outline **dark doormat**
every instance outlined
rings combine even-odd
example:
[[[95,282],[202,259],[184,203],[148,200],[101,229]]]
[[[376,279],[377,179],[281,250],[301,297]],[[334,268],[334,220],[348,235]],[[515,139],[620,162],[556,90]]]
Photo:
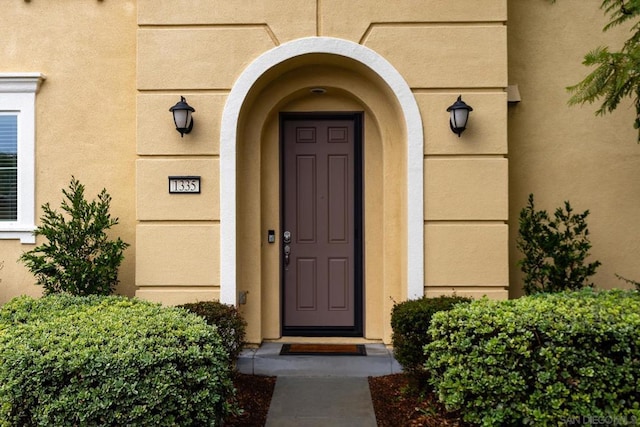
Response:
[[[283,344],[280,355],[306,355],[333,356],[366,356],[366,350],[364,345],[360,344]]]

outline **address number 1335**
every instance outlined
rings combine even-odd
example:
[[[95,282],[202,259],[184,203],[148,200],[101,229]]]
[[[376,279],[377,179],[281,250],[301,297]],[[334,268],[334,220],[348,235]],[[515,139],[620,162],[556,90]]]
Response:
[[[183,176],[179,177],[169,177],[169,193],[200,193],[200,177],[188,176]]]

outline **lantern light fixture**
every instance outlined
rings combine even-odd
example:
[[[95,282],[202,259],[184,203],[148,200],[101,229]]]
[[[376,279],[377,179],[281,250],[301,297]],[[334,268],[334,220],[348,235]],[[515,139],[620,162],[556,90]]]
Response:
[[[474,109],[461,100],[461,95],[457,98],[456,102],[447,108],[447,112],[450,112],[450,127],[452,131],[460,137],[462,133],[466,128],[467,123],[470,112]]]
[[[183,96],[181,96],[181,100],[168,110],[173,113],[173,117],[176,129],[181,135],[182,138],[185,133],[190,133],[193,127],[193,119],[192,114],[196,110],[188,104]]]

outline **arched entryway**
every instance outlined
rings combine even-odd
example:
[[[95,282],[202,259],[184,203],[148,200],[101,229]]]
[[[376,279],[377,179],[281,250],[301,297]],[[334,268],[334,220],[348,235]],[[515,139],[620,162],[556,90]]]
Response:
[[[364,227],[363,250],[363,296],[364,336],[381,340],[390,333],[387,326],[391,300],[423,295],[423,148],[422,123],[414,97],[402,77],[388,62],[371,50],[349,41],[318,37],[293,41],[267,52],[251,64],[238,79],[228,99],[222,118],[220,167],[221,173],[221,301],[235,304],[239,290],[247,293],[247,305],[241,308],[249,324],[248,337],[250,342],[279,337],[282,331],[281,313],[281,259],[280,244],[268,244],[268,230],[275,230],[279,243],[281,210],[280,181],[280,117],[283,112],[296,113],[359,112],[363,118],[363,199],[362,212]],[[325,92],[320,95],[312,88],[322,88]]]

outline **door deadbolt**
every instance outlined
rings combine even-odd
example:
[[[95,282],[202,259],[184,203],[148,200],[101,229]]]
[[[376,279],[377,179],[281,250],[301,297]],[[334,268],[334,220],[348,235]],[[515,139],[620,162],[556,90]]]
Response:
[[[285,231],[283,234],[283,241],[286,245],[287,244],[291,243],[291,235],[290,231]]]

